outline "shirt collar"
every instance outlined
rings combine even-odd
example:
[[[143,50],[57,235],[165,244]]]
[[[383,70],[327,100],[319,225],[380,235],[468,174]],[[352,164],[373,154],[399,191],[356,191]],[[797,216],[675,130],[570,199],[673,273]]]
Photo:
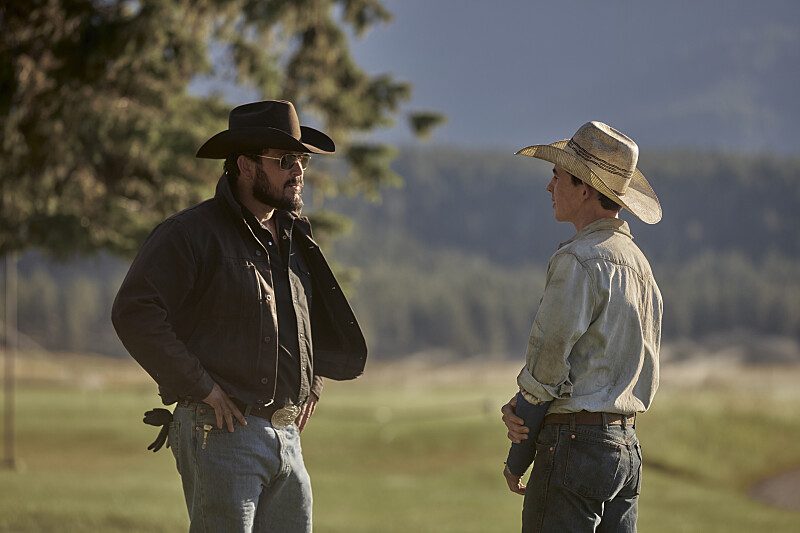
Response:
[[[560,243],[558,247],[560,248],[576,240],[584,237],[592,233],[600,231],[608,231],[617,232],[627,236],[632,239],[633,239],[628,223],[622,219],[609,217],[603,217],[591,223],[586,226],[567,241]]]

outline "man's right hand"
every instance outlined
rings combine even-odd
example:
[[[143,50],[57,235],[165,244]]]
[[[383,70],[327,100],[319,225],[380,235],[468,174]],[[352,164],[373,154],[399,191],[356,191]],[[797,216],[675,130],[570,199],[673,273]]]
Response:
[[[507,482],[509,489],[513,492],[524,496],[526,492],[526,486],[522,482],[522,475],[518,476],[514,474],[512,474],[506,465],[504,469],[504,476]]]
[[[524,425],[524,420],[515,414],[516,402],[516,395],[511,398],[511,400],[501,408],[502,415],[502,420],[508,428],[508,438],[514,443],[518,443],[528,438],[529,428]]]
[[[211,392],[207,397],[203,399],[203,402],[209,405],[214,409],[216,416],[217,427],[223,429],[223,419],[227,427],[228,432],[234,432],[233,419],[235,418],[243,425],[248,425],[244,416],[227,394],[216,382],[215,382]]]

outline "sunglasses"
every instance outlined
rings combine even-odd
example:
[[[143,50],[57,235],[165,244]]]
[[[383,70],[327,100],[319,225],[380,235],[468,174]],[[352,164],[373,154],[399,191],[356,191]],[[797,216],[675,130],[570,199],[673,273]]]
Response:
[[[280,161],[280,168],[283,170],[288,170],[292,168],[296,162],[299,162],[300,166],[303,170],[307,169],[310,161],[310,154],[285,154],[280,157],[275,157],[263,155],[256,155],[256,157],[278,160]]]

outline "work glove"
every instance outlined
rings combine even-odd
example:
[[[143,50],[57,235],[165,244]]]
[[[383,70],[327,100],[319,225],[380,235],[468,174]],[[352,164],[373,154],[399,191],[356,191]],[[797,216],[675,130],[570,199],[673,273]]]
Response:
[[[143,419],[143,422],[149,425],[162,427],[155,441],[149,445],[147,449],[156,452],[162,447],[167,440],[169,425],[173,418],[172,414],[169,410],[161,408],[156,408],[146,412]],[[167,443],[167,447],[169,447],[169,443]]]

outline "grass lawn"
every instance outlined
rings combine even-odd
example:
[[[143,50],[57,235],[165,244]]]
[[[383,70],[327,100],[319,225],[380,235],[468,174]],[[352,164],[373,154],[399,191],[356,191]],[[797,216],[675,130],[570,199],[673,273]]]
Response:
[[[303,438],[304,452],[315,492],[315,532],[486,532],[519,530],[522,498],[507,491],[501,472],[508,445],[498,409],[513,393],[514,373],[505,369],[472,368],[446,372],[439,368],[385,365],[354,382],[328,383],[321,403]],[[54,382],[29,382],[18,385],[16,451],[22,466],[18,471],[0,470],[0,532],[170,532],[187,530],[188,522],[173,457],[167,449],[154,454],[146,450],[157,430],[141,423],[142,412],[158,405],[154,389],[145,379],[67,386]],[[637,428],[645,453],[644,489],[640,505],[639,530],[646,532],[789,532],[800,531],[800,514],[773,509],[747,499],[746,489],[754,480],[800,463],[800,391],[769,387],[746,389],[725,385],[687,389],[663,386],[651,411],[638,419]]]

